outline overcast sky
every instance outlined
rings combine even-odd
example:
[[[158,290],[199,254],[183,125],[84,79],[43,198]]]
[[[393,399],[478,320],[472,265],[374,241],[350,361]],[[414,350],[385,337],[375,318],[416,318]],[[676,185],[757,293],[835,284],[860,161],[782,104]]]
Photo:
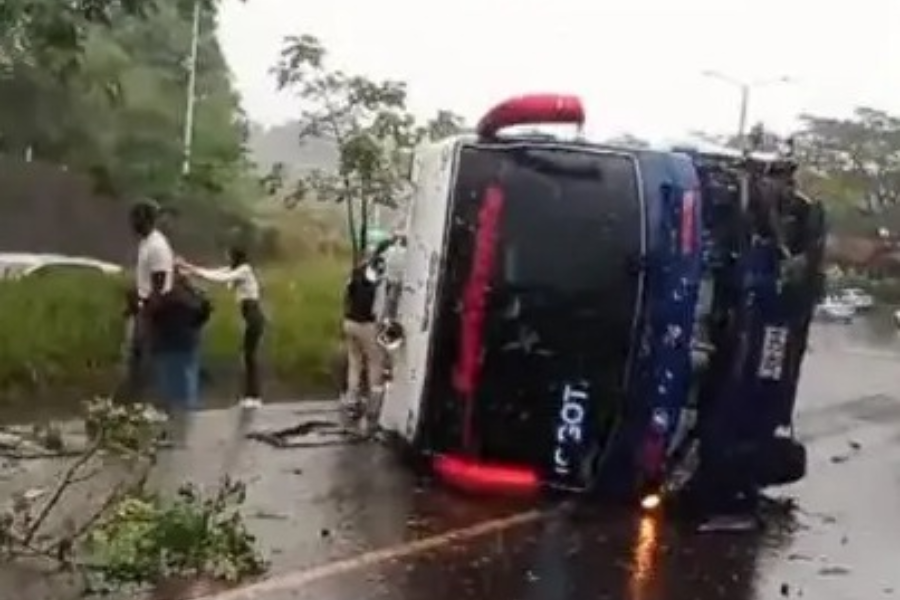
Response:
[[[653,139],[676,139],[689,130],[734,131],[738,115],[738,89],[701,75],[713,69],[748,82],[790,76],[794,82],[755,87],[751,98],[750,117],[782,131],[790,128],[797,113],[846,114],[856,105],[869,105],[900,113],[900,0],[458,0],[247,0],[227,0],[221,14],[221,39],[246,109],[254,120],[275,125],[299,113],[297,99],[277,94],[269,71],[285,35],[309,33],[322,39],[339,68],[376,77],[404,79],[409,83],[412,109],[424,116],[440,108],[450,108],[474,120],[495,101],[530,91],[577,92],[586,101],[591,132],[602,137],[627,131]]]

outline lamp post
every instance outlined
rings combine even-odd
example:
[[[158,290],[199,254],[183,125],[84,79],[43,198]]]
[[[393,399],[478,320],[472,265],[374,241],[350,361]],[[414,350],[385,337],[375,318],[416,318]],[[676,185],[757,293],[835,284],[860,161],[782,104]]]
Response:
[[[773,84],[788,83],[793,81],[790,77],[786,76],[750,81],[740,80],[721,73],[717,71],[704,71],[703,75],[710,78],[719,80],[735,87],[740,91],[740,100],[739,117],[737,133],[739,143],[743,149],[746,145],[746,131],[750,97],[751,91],[756,88]]]
[[[202,0],[194,0],[193,11],[192,33],[190,53],[188,64],[188,86],[184,122],[182,175],[189,175],[191,171],[191,164],[196,96],[196,73],[200,30],[201,4]]]

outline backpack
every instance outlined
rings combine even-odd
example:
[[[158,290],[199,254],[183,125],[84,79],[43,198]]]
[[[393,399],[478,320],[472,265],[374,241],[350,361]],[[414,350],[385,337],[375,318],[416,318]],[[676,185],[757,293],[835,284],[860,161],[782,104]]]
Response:
[[[168,301],[172,303],[172,308],[178,312],[184,314],[192,325],[198,329],[206,325],[213,313],[213,305],[206,293],[201,289],[193,284],[188,278],[176,273],[172,289],[168,295]]]

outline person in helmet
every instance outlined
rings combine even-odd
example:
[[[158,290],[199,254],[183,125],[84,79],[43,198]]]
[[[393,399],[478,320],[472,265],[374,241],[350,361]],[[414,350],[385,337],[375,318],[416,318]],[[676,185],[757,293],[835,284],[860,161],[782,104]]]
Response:
[[[343,300],[343,323],[342,328],[348,360],[346,392],[342,402],[350,417],[356,419],[362,414],[365,418],[365,425],[370,432],[374,429],[383,389],[383,367],[384,353],[377,340],[376,300],[383,270],[380,256],[376,254],[364,257],[353,268],[344,289]]]

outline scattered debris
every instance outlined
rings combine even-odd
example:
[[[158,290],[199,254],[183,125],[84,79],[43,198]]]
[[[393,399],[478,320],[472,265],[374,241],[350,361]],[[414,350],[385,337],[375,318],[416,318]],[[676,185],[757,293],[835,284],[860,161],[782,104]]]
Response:
[[[3,431],[5,448],[26,457],[56,457],[69,452],[73,457],[61,463],[46,486],[27,486],[10,490],[7,502],[0,504],[0,562],[25,564],[49,573],[64,571],[78,575],[77,580],[91,591],[135,589],[187,579],[231,583],[258,575],[268,566],[257,554],[255,540],[246,530],[239,509],[245,498],[245,484],[226,479],[212,494],[201,494],[191,486],[183,486],[174,498],[147,492],[146,484],[157,458],[158,442],[165,428],[166,416],[147,405],[118,403],[102,398],[86,403],[84,417],[78,430],[81,440],[73,445],[55,427],[33,428],[29,431]],[[167,600],[174,597],[165,590],[163,595]]]
[[[850,570],[844,567],[838,566],[833,566],[829,567],[824,567],[819,570],[819,574],[823,576],[841,576],[850,574]]]
[[[60,458],[76,456],[84,452],[84,442],[78,443],[74,441],[65,439],[59,429],[47,427],[43,428],[33,427],[35,428],[0,428],[0,456],[15,460],[42,459]]]
[[[829,460],[834,464],[840,464],[845,462],[858,453],[859,453],[862,447],[861,444],[851,439],[848,443],[849,452],[833,455]]]
[[[791,553],[787,558],[788,561],[813,561],[813,558],[807,555],[799,553]]]
[[[251,514],[250,518],[262,520],[287,520],[291,517],[283,513],[279,513],[260,509]]]
[[[743,532],[754,531],[759,528],[759,522],[754,515],[745,514],[739,515],[721,515],[712,517],[700,524],[697,531],[701,533],[726,532]]]
[[[270,431],[262,431],[250,432],[245,436],[249,439],[262,442],[279,449],[298,448],[311,448],[360,442],[364,440],[357,431],[346,427],[334,421],[311,419],[287,428]],[[313,440],[304,439],[313,436],[319,439]]]

